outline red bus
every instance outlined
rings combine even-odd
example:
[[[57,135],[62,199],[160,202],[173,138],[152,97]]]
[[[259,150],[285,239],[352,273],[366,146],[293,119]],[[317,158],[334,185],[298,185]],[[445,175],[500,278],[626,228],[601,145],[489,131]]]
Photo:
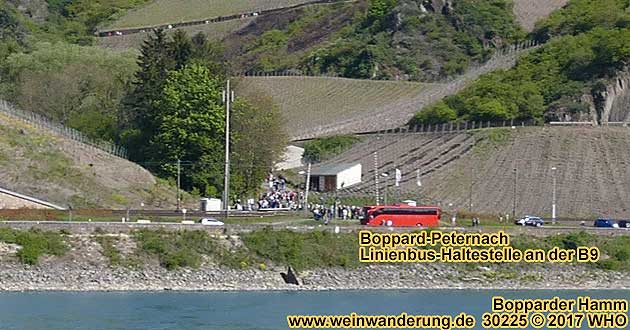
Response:
[[[441,215],[441,209],[436,206],[421,206],[417,207],[402,204],[404,205],[391,205],[369,206],[363,208],[363,218],[361,221],[361,225],[376,226],[409,227],[419,226],[417,227],[433,227],[437,226]]]

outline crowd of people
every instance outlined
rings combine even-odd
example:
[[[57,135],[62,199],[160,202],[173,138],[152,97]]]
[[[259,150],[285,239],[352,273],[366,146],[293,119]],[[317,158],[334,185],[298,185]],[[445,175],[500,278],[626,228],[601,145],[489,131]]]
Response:
[[[358,220],[362,218],[363,214],[363,210],[361,207],[344,205],[333,205],[329,206],[314,204],[309,207],[314,216],[315,220],[323,220],[326,224],[332,219],[336,218],[342,220]]]
[[[244,205],[240,199],[237,199],[233,209],[250,211],[259,210],[272,210],[276,209],[297,211],[298,210],[303,210],[304,202],[304,192],[291,190],[288,186],[286,180],[282,177],[276,177],[270,173],[265,180],[265,192],[260,195],[257,200],[252,198],[247,200]],[[334,219],[345,220],[358,220],[362,218],[363,214],[363,210],[360,206],[335,204],[331,205],[325,205],[313,203],[308,203],[308,209],[315,220],[321,220],[328,224],[330,220]]]
[[[296,210],[301,209],[304,196],[303,192],[297,192],[287,188],[287,184],[285,179],[281,177],[275,177],[270,173],[265,182],[266,192],[260,195],[257,203],[258,209],[283,209]]]

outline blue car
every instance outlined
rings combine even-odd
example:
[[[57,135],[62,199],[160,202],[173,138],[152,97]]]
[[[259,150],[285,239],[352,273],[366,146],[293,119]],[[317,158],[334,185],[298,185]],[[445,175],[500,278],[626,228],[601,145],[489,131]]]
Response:
[[[619,228],[630,228],[630,220],[620,220],[618,223]]]
[[[609,228],[618,227],[615,225],[617,225],[613,220],[609,219],[597,219],[594,223],[594,227],[605,227]]]

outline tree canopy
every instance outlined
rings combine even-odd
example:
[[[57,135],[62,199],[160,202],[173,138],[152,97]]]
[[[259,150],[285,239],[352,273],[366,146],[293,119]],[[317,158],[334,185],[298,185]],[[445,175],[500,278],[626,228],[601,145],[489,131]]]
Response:
[[[591,93],[601,80],[608,80],[625,67],[630,59],[630,29],[610,29],[597,28],[575,36],[569,35],[552,40],[547,45],[520,59],[518,63],[513,69],[494,72],[483,76],[477,81],[460,93],[446,98],[441,102],[420,112],[412,119],[411,124],[445,122],[455,118],[445,115],[455,113],[460,120],[485,120],[530,119],[543,120],[547,111],[560,107],[583,108],[576,105],[582,95]]]

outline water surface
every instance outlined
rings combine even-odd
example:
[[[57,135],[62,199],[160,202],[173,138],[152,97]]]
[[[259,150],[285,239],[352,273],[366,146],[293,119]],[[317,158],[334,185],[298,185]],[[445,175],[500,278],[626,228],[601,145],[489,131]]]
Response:
[[[287,329],[286,315],[331,315],[356,313],[370,315],[385,314],[399,315],[402,311],[411,314],[443,314],[456,315],[461,312],[476,315],[479,321],[482,313],[490,311],[491,298],[495,295],[518,299],[531,298],[551,298],[555,296],[574,299],[579,296],[589,295],[594,298],[619,298],[628,299],[628,291],[578,291],[526,290],[516,291],[494,290],[399,290],[395,291],[338,291],[316,292],[220,292],[194,293],[172,292],[148,293],[141,292],[121,293],[68,293],[64,292],[0,293],[0,330],[27,330],[31,329],[62,330],[138,329],[155,330],[177,329],[206,330],[210,329],[245,330]]]

